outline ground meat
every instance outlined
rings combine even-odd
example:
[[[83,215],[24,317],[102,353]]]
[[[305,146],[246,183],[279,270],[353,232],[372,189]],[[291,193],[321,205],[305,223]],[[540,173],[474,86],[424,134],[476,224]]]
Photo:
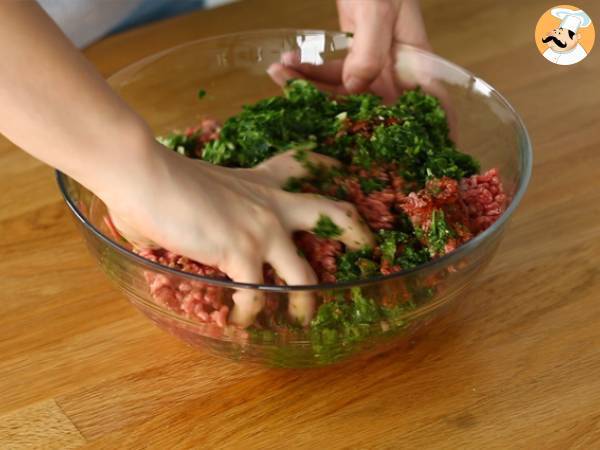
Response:
[[[428,180],[426,184],[425,191],[431,196],[433,201],[437,207],[453,204],[457,202],[459,198],[459,188],[458,183],[456,180],[446,177]]]
[[[205,323],[214,323],[221,328],[227,325],[227,318],[232,306],[232,300],[229,292],[218,287],[196,281],[182,281],[178,278],[163,274],[147,271],[144,275],[152,296],[157,303],[180,315]],[[142,257],[165,266],[186,272],[218,279],[231,280],[225,273],[213,267],[202,264],[163,249],[133,249]],[[285,285],[284,281],[278,276],[270,265],[265,264],[263,269],[265,284]],[[268,295],[265,301],[264,314],[271,317],[278,308],[280,300]],[[106,221],[111,224],[113,229],[112,221],[107,216]],[[334,266],[331,272],[335,272]],[[333,260],[335,265],[335,256]]]
[[[471,231],[476,234],[486,229],[493,224],[506,208],[507,204],[507,197],[503,190],[503,187],[497,169],[493,168],[481,175],[474,175],[460,181],[460,196],[467,210],[469,219],[469,223]]]
[[[298,232],[294,234],[294,242],[314,270],[318,277],[320,282],[335,282],[336,278],[335,274],[337,270],[337,257],[343,252],[343,245],[339,241],[319,237],[307,232]]]
[[[380,270],[381,274],[386,275],[401,271],[402,269],[403,268],[397,265],[393,265],[386,259],[382,259],[381,262]]]
[[[207,323],[214,323],[221,327],[225,326],[231,306],[231,299],[224,298],[223,290],[218,287],[197,281],[185,280],[146,270],[145,277],[152,296],[157,303],[184,317]],[[153,262],[190,273],[216,278],[228,279],[224,273],[215,268],[198,263],[163,249],[146,249],[136,251],[141,256]]]
[[[415,227],[423,229],[428,229],[435,206],[433,199],[425,189],[417,192],[412,192],[407,195],[399,194],[396,198],[397,205],[409,218]]]
[[[358,211],[372,229],[393,229],[396,215],[391,211],[395,200],[395,193],[392,189],[387,189],[383,191],[373,192],[367,195],[364,194],[358,182],[354,180],[350,180],[345,184],[348,194],[348,200],[356,205]]]

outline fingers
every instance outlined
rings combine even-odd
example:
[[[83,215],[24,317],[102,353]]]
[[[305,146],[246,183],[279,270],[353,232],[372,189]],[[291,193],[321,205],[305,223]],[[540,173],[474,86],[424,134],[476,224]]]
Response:
[[[306,79],[312,82],[319,90],[333,94],[348,94],[344,86],[340,84],[329,83],[325,81],[320,81],[316,79],[313,79],[302,72],[300,67],[298,69],[292,67],[288,67],[280,63],[273,63],[267,70],[268,74],[275,83],[284,88],[288,80],[295,79]]]
[[[381,0],[364,1],[360,0],[340,0],[338,4],[339,9],[343,10],[353,18],[354,26],[354,35],[351,49],[345,61],[343,69],[343,79],[344,85],[349,92],[355,93],[367,89],[383,69],[390,55],[393,39],[393,31],[396,12],[393,2]]]
[[[288,235],[283,235],[279,239],[275,240],[267,257],[267,261],[271,264],[279,276],[285,280],[286,284],[291,285],[312,285],[318,282],[316,275],[307,261],[302,257]],[[313,294],[309,292],[293,292],[289,294],[288,312],[291,318],[301,325],[308,325],[314,316],[315,308],[315,300]]]
[[[257,315],[262,309],[265,302],[263,293],[257,290],[251,289],[239,289],[234,293],[232,297],[234,305],[229,317],[229,321],[241,327],[248,327],[254,322]],[[233,259],[230,267],[225,267],[224,270],[235,282],[246,283],[261,284],[263,281],[263,262],[254,258],[239,257]]]
[[[355,250],[367,246],[374,246],[374,236],[353,205],[348,203],[335,201],[311,194],[300,194],[282,193],[279,200],[282,205],[278,208],[282,215],[282,219],[289,230],[298,230],[313,231],[322,216],[328,217],[340,230],[341,234],[333,238],[341,241],[350,249]]]
[[[395,35],[402,38],[398,41],[408,44],[430,51],[431,49],[427,35],[420,7],[418,0],[403,0],[400,6],[398,17],[395,27]]]
[[[140,248],[149,249],[158,247],[155,243],[141,234],[132,226],[126,221],[109,210],[106,219],[106,224],[113,237],[121,236],[127,240],[131,244],[135,247]]]
[[[314,294],[311,292],[296,291],[289,293],[288,308],[288,314],[292,320],[300,325],[305,326],[309,325],[313,318],[315,313],[316,307]]]
[[[342,84],[342,73],[344,61],[343,59],[339,59],[326,61],[321,64],[303,63],[299,54],[299,50],[296,51],[284,53],[281,58],[281,63],[286,67],[294,70],[302,74],[304,78],[312,81],[316,81],[333,85],[338,85]]]
[[[306,160],[303,161],[299,159],[297,150],[290,150],[272,157],[253,168],[245,171],[250,173],[253,181],[264,184],[268,184],[275,187],[283,187],[290,178],[301,178],[310,175],[310,167],[323,167],[327,168],[339,166],[339,161],[324,155],[308,151],[306,153]]]
[[[280,63],[272,63],[267,69],[267,73],[276,84],[282,87],[285,87],[287,81],[291,79],[302,78],[302,76],[296,71],[292,69],[287,67]]]

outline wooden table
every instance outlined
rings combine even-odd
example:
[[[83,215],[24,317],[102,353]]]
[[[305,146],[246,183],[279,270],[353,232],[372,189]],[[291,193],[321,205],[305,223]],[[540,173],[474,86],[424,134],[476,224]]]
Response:
[[[424,0],[423,9],[434,47],[442,55],[482,76],[506,95],[524,117],[536,149],[533,177],[527,194],[493,263],[477,281],[476,292],[408,350],[396,350],[339,368],[310,371],[271,370],[231,363],[194,351],[152,326],[111,286],[87,252],[59,196],[51,170],[3,140],[0,147],[0,449],[93,447],[98,448],[475,448],[600,448],[600,155],[600,47],[576,67],[551,66],[537,52],[532,39],[536,20],[551,4],[546,1]],[[293,1],[254,0],[155,24],[104,40],[85,52],[105,76],[147,54],[188,40],[233,31],[270,27],[336,28],[335,4],[328,0]],[[600,2],[579,1],[600,27]]]

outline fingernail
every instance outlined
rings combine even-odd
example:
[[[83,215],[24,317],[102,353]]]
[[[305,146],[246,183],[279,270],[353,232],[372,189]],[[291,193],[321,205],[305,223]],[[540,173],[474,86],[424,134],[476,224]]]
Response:
[[[360,91],[362,87],[363,83],[360,78],[354,77],[350,77],[346,80],[345,84],[346,88],[349,92],[354,93]]]
[[[300,57],[297,51],[290,51],[283,53],[281,56],[281,63],[286,66],[292,66],[300,63]]]
[[[272,79],[275,83],[282,86],[285,84],[286,80],[282,65],[278,63],[273,63],[267,68],[266,72]]]

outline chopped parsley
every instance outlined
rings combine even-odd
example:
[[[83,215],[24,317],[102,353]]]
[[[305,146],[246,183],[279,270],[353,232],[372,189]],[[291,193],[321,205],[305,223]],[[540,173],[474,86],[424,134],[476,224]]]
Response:
[[[403,269],[411,269],[430,260],[429,252],[422,245],[414,235],[406,232],[394,230],[380,230],[377,238],[382,255],[382,259],[387,261],[390,265],[398,266]]]
[[[378,264],[372,259],[373,251],[370,247],[365,247],[365,248],[353,251],[347,251],[337,258],[337,268],[336,277],[338,281],[347,281],[359,279],[363,274],[365,270],[364,268],[369,266],[367,261],[373,262],[373,264]]]
[[[303,180],[299,178],[295,177],[289,177],[283,186],[282,189],[286,191],[293,192],[301,192],[302,190]]]
[[[314,234],[320,237],[325,238],[335,238],[341,236],[343,232],[343,229],[336,225],[328,215],[321,214],[317,222],[316,226],[312,230]]]
[[[419,89],[406,91],[394,105],[383,105],[380,97],[367,93],[333,97],[319,91],[311,82],[303,80],[291,80],[285,88],[284,95],[267,98],[250,105],[245,105],[240,113],[226,120],[221,130],[219,138],[206,144],[202,154],[206,161],[216,164],[234,167],[253,167],[276,153],[308,144],[314,151],[333,157],[344,163],[353,163],[369,169],[376,162],[397,162],[402,168],[402,175],[422,186],[428,178],[446,176],[457,179],[474,174],[480,170],[477,162],[471,157],[458,151],[449,138],[445,112],[436,98],[424,93]],[[356,123],[361,121],[372,122],[373,130],[372,136],[368,138],[361,134],[348,132],[345,127],[349,123]],[[365,184],[367,193],[384,187],[374,180]],[[395,119],[395,123],[388,124],[381,121],[390,118]]]
[[[396,258],[396,254],[399,244],[402,243],[407,242],[408,236],[404,233],[399,231],[391,230],[380,230],[378,237],[379,244],[382,255],[382,259],[385,260],[391,264],[395,264]]]
[[[361,189],[366,194],[370,194],[371,192],[383,190],[387,184],[385,181],[379,179],[373,178],[366,178],[362,177],[359,181]]]
[[[367,338],[403,328],[409,323],[404,319],[407,313],[415,309],[416,305],[413,301],[399,302],[390,306],[384,306],[365,296],[361,288],[351,288],[350,299],[346,299],[344,295],[339,295],[333,300],[322,304],[319,308],[315,317],[311,322],[310,335],[311,347],[317,359],[322,363],[329,363],[339,360],[362,344]]]
[[[197,93],[197,98],[199,99],[203,99],[206,95],[207,94],[205,90],[203,89],[199,89]]]
[[[432,214],[431,223],[427,235],[427,240],[429,251],[432,257],[438,255],[443,255],[445,252],[445,246],[449,239],[455,235],[445,220],[444,213],[442,210],[434,210]]]
[[[175,132],[171,132],[165,136],[156,137],[158,142],[184,156],[191,157],[196,157],[194,152],[197,146],[198,137],[194,134],[190,135]]]

